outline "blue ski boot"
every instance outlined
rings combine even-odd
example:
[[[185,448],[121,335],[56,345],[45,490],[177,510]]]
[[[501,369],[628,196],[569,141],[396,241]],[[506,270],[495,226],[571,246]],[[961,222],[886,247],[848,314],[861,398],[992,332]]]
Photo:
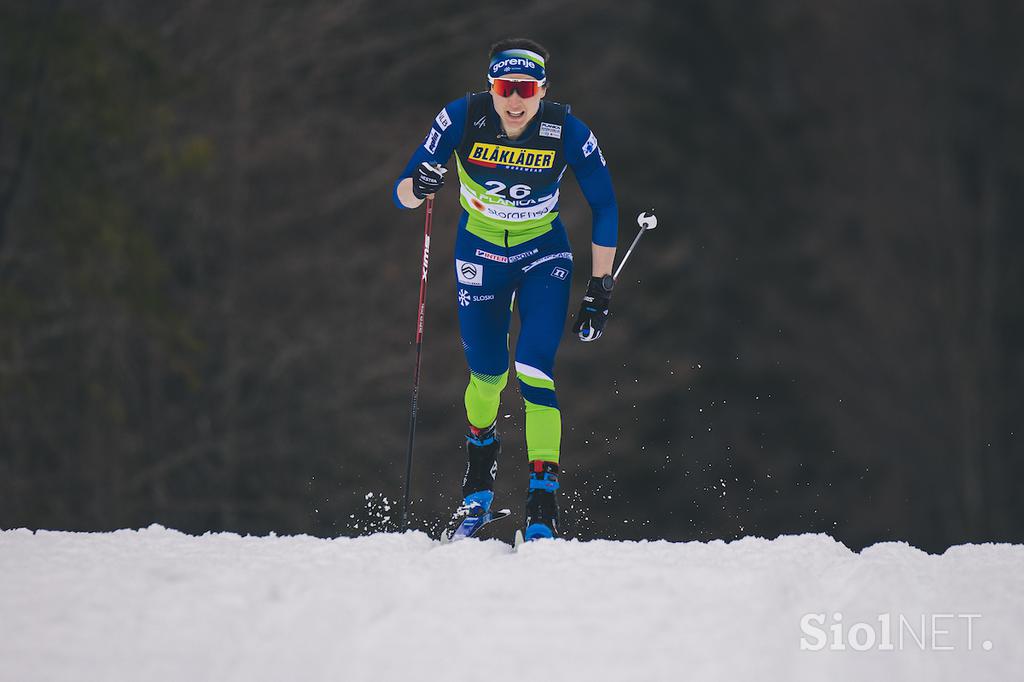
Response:
[[[508,515],[510,510],[503,510],[492,513],[490,509],[493,501],[493,488],[498,466],[497,458],[500,453],[500,439],[496,431],[496,423],[482,430],[471,426],[466,442],[467,454],[467,466],[462,487],[463,503],[454,513],[452,523],[454,527],[447,535],[447,539],[453,541],[473,536],[483,525]]]
[[[528,494],[526,505],[525,530],[524,539],[528,541],[544,538],[553,538],[558,536],[558,509],[556,493],[559,487],[558,477],[559,467],[556,463],[538,460],[530,462],[530,476]]]

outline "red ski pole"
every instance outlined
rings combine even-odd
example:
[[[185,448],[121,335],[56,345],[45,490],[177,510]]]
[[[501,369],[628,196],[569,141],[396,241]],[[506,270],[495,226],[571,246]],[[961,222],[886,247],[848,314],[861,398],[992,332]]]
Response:
[[[411,403],[411,408],[408,449],[403,502],[401,515],[400,532],[408,530],[408,515],[414,443],[417,419],[418,396],[420,376],[425,310],[425,302],[429,257],[429,249],[432,219],[433,198],[428,196],[426,200],[426,208],[425,227],[422,262],[422,271],[420,285],[416,335],[416,356]]]

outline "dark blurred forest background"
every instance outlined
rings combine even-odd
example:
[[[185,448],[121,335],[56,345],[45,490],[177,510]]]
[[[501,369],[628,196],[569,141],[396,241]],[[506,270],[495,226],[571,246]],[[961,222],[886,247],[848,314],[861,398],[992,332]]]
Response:
[[[424,211],[398,211],[391,186],[442,104],[484,86],[488,46],[504,36],[531,36],[551,49],[549,98],[565,102],[596,131],[611,169],[620,205],[620,256],[636,231],[635,214],[654,206],[661,222],[636,251],[616,292],[608,333],[595,345],[565,337],[556,370],[563,415],[563,518],[570,537],[702,539],[824,531],[854,547],[898,538],[935,552],[966,541],[1024,541],[1021,434],[1024,375],[1024,4],[1016,0],[822,0],[546,1],[506,5],[463,2],[0,0],[0,527],[102,530],[159,523],[190,532],[353,534],[396,527],[405,463]],[[458,188],[444,188],[435,212],[413,494],[413,527],[435,531],[456,503],[464,464],[462,394],[467,376],[456,329],[452,259]],[[526,472],[522,404],[512,381],[498,419],[506,439],[495,503],[522,513]],[[571,314],[589,273],[590,212],[569,173],[561,206],[578,258]]]

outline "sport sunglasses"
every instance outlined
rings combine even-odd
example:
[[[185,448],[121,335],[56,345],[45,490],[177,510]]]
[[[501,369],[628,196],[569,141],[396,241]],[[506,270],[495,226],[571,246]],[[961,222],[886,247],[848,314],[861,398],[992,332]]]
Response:
[[[488,80],[493,91],[500,97],[509,97],[514,93],[518,93],[521,98],[529,98],[535,96],[539,90],[546,83],[546,79],[542,81],[530,80],[516,80],[499,78],[495,78],[489,76]]]

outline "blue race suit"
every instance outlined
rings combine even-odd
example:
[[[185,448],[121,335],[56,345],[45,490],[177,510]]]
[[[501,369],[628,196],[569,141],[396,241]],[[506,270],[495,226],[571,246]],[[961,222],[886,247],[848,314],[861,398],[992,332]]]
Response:
[[[571,166],[593,213],[592,242],[602,246],[615,247],[617,236],[617,207],[608,169],[595,135],[562,104],[542,100],[538,113],[517,140],[510,140],[504,133],[489,92],[471,94],[449,103],[437,116],[422,145],[418,147],[395,186],[395,204],[404,208],[397,196],[398,183],[411,176],[421,162],[445,164],[455,152],[463,211],[459,222],[455,256],[460,333],[470,373],[465,399],[468,421],[476,428],[487,428],[497,417],[500,395],[509,378],[508,336],[513,304],[518,301],[521,329],[516,346],[515,370],[526,409],[526,440],[529,460],[559,461],[561,422],[554,382],[554,360],[565,325],[573,264],[567,234],[558,216],[559,184],[566,168]]]

